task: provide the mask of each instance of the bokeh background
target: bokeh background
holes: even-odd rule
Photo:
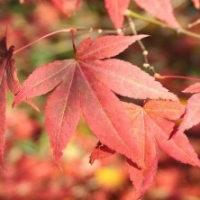
[[[82,117],[76,132],[64,153],[61,171],[54,163],[48,137],[44,128],[44,109],[47,95],[35,99],[35,102],[41,110],[40,114],[24,103],[12,108],[13,94],[7,93],[7,120],[5,160],[7,172],[0,170],[0,199],[28,200],[26,199],[70,200],[133,200],[133,187],[128,177],[125,162],[119,154],[96,162],[92,165],[89,164],[89,156],[98,141],[92,134]],[[95,38],[101,35],[95,31],[89,33],[90,28],[114,29],[105,9],[103,0],[83,0],[76,11],[72,6],[67,10],[57,7],[51,1],[45,0],[0,0],[0,36],[4,36],[7,26],[7,39],[8,45],[14,45],[17,49],[50,32],[67,28],[83,28],[87,31],[76,33],[75,38],[76,46],[83,38],[90,37]],[[154,25],[137,19],[133,19],[138,33],[148,34],[152,36],[144,39],[144,43],[149,52],[149,63],[154,66],[156,72],[165,75],[176,75],[200,77],[200,40],[177,33],[172,30]],[[152,185],[141,200],[200,200],[200,169],[177,162],[160,150],[160,156],[158,172]],[[20,83],[35,69],[40,66],[55,60],[72,58],[74,55],[70,35],[66,33],[60,33],[41,41],[15,55]],[[174,7],[175,16],[181,25],[186,28],[188,24],[198,19],[200,14],[194,7],[190,0],[172,0]],[[131,62],[139,67],[143,65],[143,57],[139,46],[134,44],[117,57]],[[180,91],[193,82],[185,80],[169,79],[162,82],[164,86],[178,95],[184,103],[189,96],[183,95]],[[200,126],[199,125],[186,132],[198,155],[200,155]],[[147,14],[131,2],[129,8],[143,15]],[[200,34],[200,25],[197,25],[189,30]],[[152,74],[151,70],[146,71]],[[124,25],[127,26],[127,20]]]

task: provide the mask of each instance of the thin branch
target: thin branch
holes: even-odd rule
[[[189,24],[188,23],[188,28],[191,28],[195,26],[200,24],[200,19],[197,19],[197,20]]]
[[[118,29],[116,30],[112,29],[105,29],[91,28],[81,29],[69,28],[67,29],[61,29],[50,33],[43,36],[28,44],[16,50],[15,50],[13,54],[15,54],[25,49],[42,40],[46,38],[56,34],[59,33],[70,33],[71,31],[76,32],[90,32],[88,33],[95,32],[95,31],[99,34],[103,33],[106,34],[118,34],[122,32],[124,30]],[[125,27],[124,29],[126,29]]]
[[[134,12],[130,10],[127,10],[126,12],[126,16],[128,16],[143,20],[144,21],[157,25],[162,26],[160,27],[165,27],[175,31],[179,33],[181,33],[195,38],[200,39],[200,35],[187,30],[182,28],[181,29],[177,29],[167,24],[156,19],[150,18],[147,17]]]
[[[144,68],[148,68],[153,71],[154,75],[156,73],[154,67],[152,66],[150,66],[148,59],[148,52],[145,46],[141,40],[137,40],[137,42],[139,45],[143,53],[145,63],[143,65]],[[135,25],[131,17],[127,17],[129,22],[129,25],[134,35],[137,35],[137,31],[136,30]]]
[[[171,75],[165,75],[167,76],[163,75],[161,75],[157,73],[153,75],[155,76],[154,77],[157,79],[180,79],[189,80],[196,81],[200,81],[200,78],[198,78],[186,76]]]
[[[127,16],[133,17],[139,19],[140,19],[147,22],[158,25],[164,27],[172,28],[167,24],[153,18],[150,18],[143,15],[141,15],[133,11],[129,10],[127,10],[125,14]]]
[[[15,50],[13,54],[15,54],[23,50],[36,43],[46,38],[56,34],[58,33],[65,32],[65,33],[68,32],[68,33],[72,30],[76,30],[74,29],[71,28],[67,29],[63,29],[56,31],[50,33],[43,36],[28,44],[16,50]]]
[[[179,32],[186,35],[199,39],[200,39],[200,35],[192,32],[185,29],[181,29]]]

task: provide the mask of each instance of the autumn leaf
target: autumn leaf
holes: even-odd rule
[[[195,93],[188,99],[186,107],[186,112],[183,118],[183,120],[178,129],[177,135],[179,132],[183,132],[191,128],[199,123],[200,123],[200,83],[195,83],[187,88],[182,92],[187,93]]]
[[[176,20],[173,13],[173,9],[171,4],[171,0],[134,0],[136,4],[142,8],[147,12],[161,20],[166,22],[169,25],[174,28],[179,29],[181,28],[177,21]]]
[[[132,134],[135,135],[139,135],[140,139],[139,141],[139,145],[143,152],[142,153],[142,158],[145,164],[144,168],[139,168],[129,159],[127,159],[128,169],[129,174],[135,190],[135,199],[139,199],[140,196],[147,190],[149,186],[152,182],[157,170],[158,159],[158,155],[157,146],[155,140],[145,127],[145,125],[143,122],[143,116],[138,113],[131,113],[133,112],[129,109],[133,109],[135,105],[133,104],[125,104],[125,106],[128,112],[131,119],[132,125]],[[96,160],[104,158],[109,156],[115,153],[115,152],[99,142],[93,151],[90,157],[90,162],[91,164]],[[137,108],[139,106],[136,106],[136,110]]]
[[[133,130],[133,134],[140,134],[141,139],[140,142],[141,147],[143,150],[143,158],[146,168],[144,169],[138,169],[128,161],[130,177],[132,181],[136,191],[135,195],[138,199],[146,191],[152,182],[156,173],[157,169],[158,157],[158,146],[160,146],[164,151],[177,160],[186,163],[196,166],[200,166],[200,162],[197,156],[189,142],[186,136],[183,134],[176,135],[170,139],[169,138],[173,130],[175,124],[174,120],[176,120],[180,118],[184,111],[183,105],[182,107],[179,102],[178,102],[151,100],[149,101],[142,107],[132,104],[127,104],[126,107],[132,122]]]
[[[174,94],[168,92],[168,90],[162,87],[160,83],[155,81],[155,79],[146,73],[136,66],[132,65],[133,64],[120,60],[116,59],[98,60],[101,59],[106,58],[114,56],[119,54],[115,52],[123,52],[120,48],[121,44],[127,46],[128,38],[123,36],[118,36],[116,37],[125,39],[116,41],[113,36],[106,36],[97,39],[93,42],[88,38],[81,43],[76,55],[78,59],[81,58],[81,63],[83,66],[88,68],[91,72],[98,79],[114,91],[119,94],[123,96],[127,96],[132,98],[136,98],[143,99],[150,98],[155,99],[160,98],[165,99],[178,100]]]
[[[91,61],[91,64],[85,63],[84,62],[84,66],[87,66],[94,75],[111,89],[115,92],[123,96],[125,96],[138,99],[144,99],[148,98],[155,99],[159,98],[177,100],[176,96],[170,93],[169,93],[167,89],[163,88],[159,82],[154,81],[154,78],[150,76],[139,68],[126,61],[115,59],[111,59],[107,60],[103,60],[105,61],[99,60]],[[90,64],[95,65],[95,68],[91,68]],[[109,65],[109,68],[104,67]]]
[[[6,42],[6,37],[3,37],[0,41],[0,114],[0,123],[1,127],[0,132],[0,165],[3,166],[3,159],[5,140],[5,122],[6,102],[6,95],[7,85],[13,94],[16,94],[19,90],[19,86],[20,86],[16,73],[16,69],[15,65],[14,60],[12,57],[14,50],[14,46],[11,46],[8,50]]]
[[[146,142],[146,147],[147,147],[146,151],[147,155],[149,155],[146,160],[145,166],[146,167],[142,169],[137,167],[130,159],[125,159],[127,160],[128,168],[128,173],[129,171],[131,181],[132,181],[135,188],[135,192],[134,196],[136,200],[137,199],[147,190],[149,186],[152,182],[157,170],[158,159],[157,146],[151,142],[150,141],[150,146],[148,146],[148,142]],[[90,163],[92,164],[97,160],[105,158],[112,155],[116,153],[116,152],[100,142],[98,142],[91,155],[90,156]],[[136,119],[134,119],[134,122],[136,123],[139,121]],[[140,124],[138,125],[137,123],[137,127],[141,124],[141,121],[139,122]],[[132,125],[134,129],[134,124],[132,124]]]
[[[189,141],[185,135],[185,134],[181,133],[176,135],[176,133],[170,140],[169,137],[173,130],[174,124],[173,120],[179,119],[185,111],[185,109],[177,102],[160,102],[160,104],[155,105],[157,101],[149,101],[144,107],[146,111],[149,115],[150,116],[149,121],[155,121],[149,129],[153,132],[157,142],[161,148],[174,158],[184,163],[187,163],[194,166],[200,166],[200,163],[197,156],[189,142]],[[171,107],[169,106],[171,103]],[[165,108],[166,106],[166,109],[162,109]]]
[[[138,169],[132,162],[127,159],[129,175],[132,182],[134,186],[135,192],[135,198],[138,199],[148,188],[152,182],[157,171],[158,157],[157,145],[156,144],[155,139],[152,135],[152,132],[147,130],[150,127],[146,127],[144,116],[140,107],[136,106],[133,104],[126,104],[125,106],[128,112],[131,119],[133,130],[133,134],[136,135],[140,135],[140,146],[143,150],[142,155],[142,160],[143,160],[145,164],[145,168],[141,169]]]
[[[176,96],[169,92],[151,77],[141,70],[127,62],[123,62],[116,59],[105,59],[116,55],[121,52],[134,42],[144,37],[142,36],[107,36],[101,37],[93,41],[88,38],[82,41],[78,47],[76,53],[76,59],[57,61],[43,66],[35,70],[25,81],[18,94],[15,99],[15,103],[44,94],[53,90],[47,102],[45,115],[46,121],[46,129],[48,133],[54,153],[55,161],[59,166],[62,152],[76,128],[78,123],[81,109],[86,120],[90,128],[99,140],[110,148],[124,155],[141,167],[145,164],[141,160],[141,152],[138,140],[138,136],[132,134],[132,129],[130,121],[126,113],[119,100],[113,92],[133,98],[159,98],[177,100]],[[134,155],[132,152],[134,148]]]
[[[143,151],[142,158],[145,164],[145,168],[139,168],[127,158],[128,170],[135,189],[135,199],[138,199],[148,189],[152,182],[156,174],[158,161],[158,145],[171,156],[177,160],[186,163],[196,166],[200,166],[200,162],[197,156],[189,142],[186,136],[182,133],[175,135],[170,139],[170,135],[172,134],[175,123],[175,120],[179,119],[184,112],[184,108],[179,102],[165,101],[151,100],[146,103],[143,107],[134,104],[128,103],[124,104],[127,111],[131,119],[132,127],[132,135],[140,135],[139,145]],[[106,157],[115,153],[106,146],[102,144],[98,143],[91,155],[90,160],[92,164],[96,159],[100,159]]]
[[[143,156],[146,168],[142,169],[138,169],[134,164],[127,160],[128,164],[128,168],[131,179],[135,188],[135,198],[138,199],[148,188],[152,182],[156,173],[158,160],[158,145],[171,156],[180,161],[186,163],[196,166],[200,166],[200,163],[196,154],[190,144],[187,138],[184,134],[179,134],[174,136],[169,141],[169,136],[171,135],[175,123],[171,120],[176,120],[183,114],[184,110],[182,106],[178,102],[160,101],[153,100],[146,103],[143,108],[139,106],[132,104],[127,104],[126,107],[129,114],[131,118],[133,129],[133,134],[140,134],[141,138],[140,143],[142,149],[144,149]]]
[[[148,188],[150,184],[151,184],[156,173],[157,172],[158,156],[157,151],[156,153],[156,157],[153,151],[151,152],[152,149],[150,148],[148,152],[154,154],[150,154],[149,158],[149,162],[146,162],[145,170],[137,167],[131,160],[127,159],[126,158],[127,164],[127,169],[129,173],[130,177],[131,180],[134,186],[134,199],[140,199],[140,198]],[[102,159],[112,155],[116,153],[116,152],[110,149],[105,145],[101,144],[103,143],[98,142],[91,155],[90,156],[90,162],[92,165],[95,161],[96,160]],[[156,145],[154,145],[154,148],[156,148]],[[137,121],[138,120],[134,121],[137,122]],[[150,159],[153,158],[152,160]],[[146,164],[148,163],[149,165]]]
[[[112,20],[113,24],[114,24],[115,28],[121,28],[123,24],[124,18],[124,14],[126,10],[128,7],[130,0],[105,0],[105,5],[111,20]]]

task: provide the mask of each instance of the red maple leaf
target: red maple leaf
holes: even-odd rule
[[[186,112],[183,118],[183,120],[178,129],[178,132],[175,134],[179,134],[179,132],[183,132],[191,128],[199,123],[200,123],[200,83],[195,83],[187,88],[182,92],[187,93],[195,93],[188,99],[186,107]]]
[[[10,46],[8,50],[6,42],[6,37],[3,37],[0,41],[0,114],[0,126],[1,124],[0,133],[0,165],[4,166],[3,165],[3,159],[5,140],[5,121],[6,101],[6,94],[7,86],[13,94],[16,94],[19,90],[19,86],[20,86],[19,82],[17,78],[16,71],[15,62],[13,58],[12,60],[12,56],[14,51],[14,46]]]
[[[176,20],[173,13],[173,9],[171,4],[171,0],[134,0],[136,4],[142,8],[147,12],[161,20],[164,21],[171,26],[177,29],[181,28],[177,21]]]
[[[126,10],[128,7],[130,0],[105,0],[105,5],[111,20],[112,20],[113,24],[114,24],[115,28],[121,28],[123,24],[124,19],[124,15]]]
[[[186,163],[196,166],[200,167],[200,162],[197,155],[194,151],[187,138],[183,133],[175,134],[170,140],[170,135],[172,134],[175,123],[175,120],[179,119],[184,112],[184,108],[179,102],[165,101],[151,100],[142,107],[134,104],[124,104],[130,117],[132,122],[132,135],[140,135],[139,145],[143,151],[142,154],[142,158],[145,164],[145,168],[139,168],[133,163],[128,159],[127,160],[130,177],[136,190],[135,195],[138,199],[148,188],[152,182],[156,173],[157,169],[158,159],[158,145],[171,156],[177,160]],[[92,154],[90,158],[90,162],[93,163],[97,159],[105,157],[114,153],[107,147],[102,144],[98,144]]]
[[[105,59],[116,55],[121,52],[138,39],[146,36],[107,36],[101,37],[93,41],[89,38],[82,41],[78,47],[76,53],[76,60],[72,59],[53,62],[37,69],[26,79],[17,96],[14,103],[27,99],[35,97],[53,90],[47,102],[45,115],[46,121],[46,129],[49,136],[54,153],[55,160],[59,165],[62,152],[76,128],[79,120],[80,112],[81,108],[86,121],[93,132],[101,142],[117,152],[121,153],[134,162],[139,166],[145,165],[141,159],[141,149],[140,149],[137,135],[133,135],[130,121],[126,113],[119,100],[113,92],[127,97],[144,99],[147,98],[159,98],[177,100],[177,97],[162,87],[160,83],[155,81],[153,77],[127,62],[116,59]]]

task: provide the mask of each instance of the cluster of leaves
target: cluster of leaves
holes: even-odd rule
[[[1,165],[3,165],[5,122],[5,105],[6,85],[16,96],[14,102],[15,105],[21,101],[36,97],[52,91],[47,101],[45,116],[45,125],[53,150],[56,163],[60,166],[62,152],[68,143],[78,124],[81,110],[87,123],[100,142],[98,143],[91,156],[90,161],[92,163],[97,159],[105,157],[115,153],[121,154],[126,158],[129,170],[130,177],[133,183],[135,190],[135,199],[139,198],[148,188],[152,182],[157,170],[158,158],[158,145],[171,156],[177,160],[191,165],[200,167],[200,162],[184,131],[192,127],[200,122],[199,115],[199,97],[200,87],[198,82],[188,88],[183,92],[195,93],[188,101],[186,108],[182,105],[177,97],[165,88],[151,76],[143,71],[138,67],[128,62],[112,58],[126,49],[130,45],[136,41],[146,37],[145,35],[125,36],[122,35],[118,36],[106,36],[98,38],[93,41],[89,38],[84,39],[79,45],[76,50],[75,59],[55,61],[38,68],[26,79],[21,87],[17,78],[15,65],[12,55],[14,51],[13,45],[8,49],[6,45],[6,37],[3,37],[0,42],[0,110],[1,114],[0,119],[1,123],[0,142]],[[166,0],[143,1],[135,0],[138,5],[146,11],[169,24],[173,28],[180,29],[181,27],[175,19],[170,1]],[[129,4],[129,0],[106,0],[105,4],[110,17],[114,24],[115,28],[122,28],[124,17]],[[115,94],[134,99],[139,99],[143,101],[143,105],[141,106],[134,103],[123,103]],[[59,9],[63,8],[64,1],[52,1]],[[184,119],[176,131],[176,123],[180,118]],[[77,9],[80,5],[80,1],[74,1]],[[193,1],[196,7],[199,7],[198,1]]]
[[[173,13],[173,8],[171,2],[171,0],[161,0],[163,1],[155,0],[133,0],[139,7],[145,10],[145,11],[163,21],[164,21],[172,27],[177,28],[175,29],[180,29],[181,27],[180,25],[176,20]],[[124,20],[124,16],[129,6],[130,0],[104,0],[105,4],[105,6],[112,21],[116,29],[117,28],[121,28],[123,24]],[[55,5],[59,9],[68,16],[70,15],[79,8],[81,1],[82,0],[52,0],[52,1]],[[200,4],[199,0],[192,0],[192,1],[197,9],[199,9],[200,8]]]

